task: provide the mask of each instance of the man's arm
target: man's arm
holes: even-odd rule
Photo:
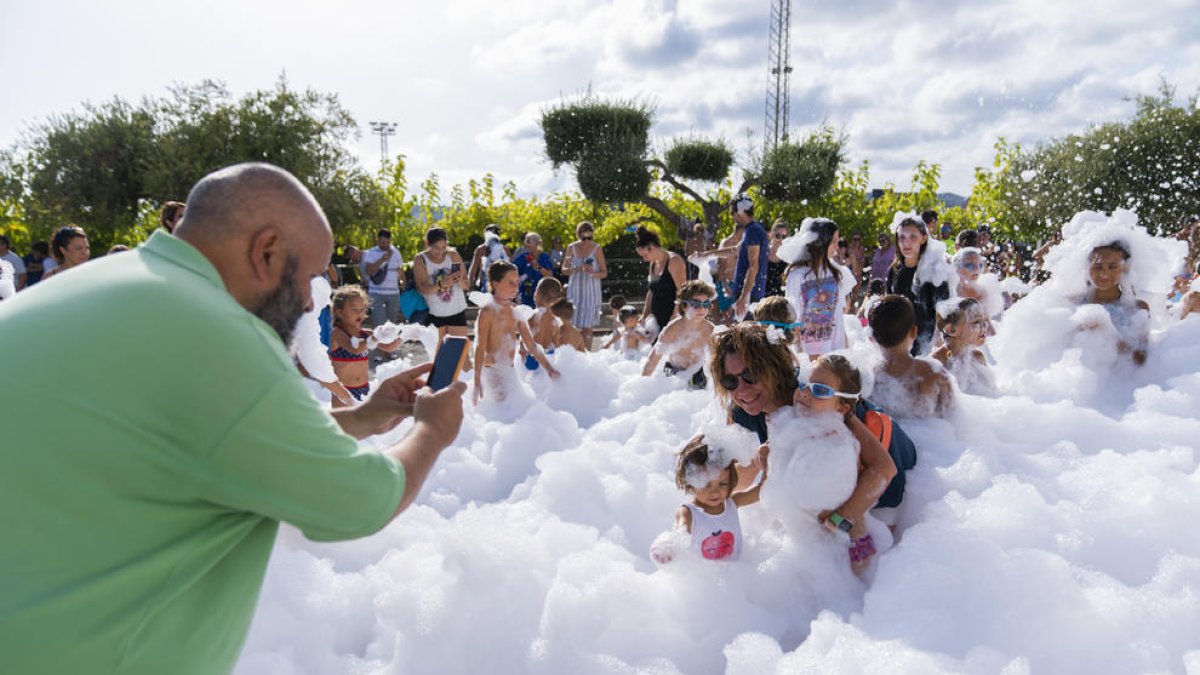
[[[741,292],[735,307],[735,320],[740,320],[746,313],[750,296],[756,283],[760,245],[749,245],[747,248],[747,260],[748,264],[745,276],[742,281],[742,287]]]
[[[416,422],[412,430],[400,441],[388,451],[389,455],[403,466],[405,471],[405,485],[404,492],[393,518],[397,516],[414,501],[439,454],[456,438],[463,419],[462,396],[465,390],[465,383],[458,381],[435,393],[427,389],[418,392],[412,412]]]
[[[467,277],[468,281],[467,290],[469,290],[480,278],[481,267],[485,249],[485,245],[479,245],[475,250],[472,261],[470,265]]]

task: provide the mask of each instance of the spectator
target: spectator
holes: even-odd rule
[[[601,281],[607,277],[607,265],[603,249],[594,239],[594,227],[592,223],[583,220],[576,227],[577,240],[568,246],[563,265],[563,273],[568,276],[567,297],[574,306],[573,324],[580,332],[587,350],[592,349],[593,330],[598,321],[602,300],[602,292]]]
[[[730,209],[734,220],[745,227],[738,250],[733,282],[732,295],[736,299],[734,305],[734,318],[739,321],[749,316],[749,306],[765,296],[768,261],[768,245],[766,231],[762,223],[754,218],[754,201],[747,195],[743,193],[736,196],[731,202]]]
[[[541,249],[543,239],[537,233],[529,232],[524,239],[525,247],[514,260],[518,271],[520,302],[531,307],[535,307],[534,294],[537,283],[544,277],[553,276],[553,264],[548,254]]]
[[[644,227],[638,227],[636,249],[639,256],[649,264],[648,290],[641,314],[642,319],[652,315],[657,323],[655,331],[662,331],[672,319],[676,311],[677,290],[686,282],[686,270],[683,259],[678,255],[662,247],[658,234]]]
[[[779,247],[790,234],[790,228],[785,220],[779,218],[774,223],[771,229],[767,267],[768,271],[766,285],[766,296],[780,296],[784,293],[783,289],[784,277],[791,261],[782,260],[777,256]]]
[[[41,281],[45,273],[54,267],[55,263],[49,256],[49,246],[47,242],[39,240],[32,243],[30,252],[23,259],[27,274],[26,286],[31,286]]]
[[[14,291],[19,292],[24,288],[27,282],[27,269],[24,260],[9,249],[9,238],[5,235],[0,235],[0,259],[6,260],[12,265],[14,277],[13,278]]]
[[[169,233],[173,233],[176,226],[182,220],[185,210],[185,203],[174,201],[169,201],[163,204],[160,215],[160,225]]]
[[[70,354],[71,383],[45,382],[35,388],[0,387],[6,451],[0,454],[0,509],[11,516],[0,519],[6,571],[0,608],[0,648],[6,671],[28,673],[120,672],[137,673],[230,672],[246,635],[280,520],[292,523],[314,540],[350,539],[376,532],[412,502],[441,450],[456,437],[462,418],[460,382],[434,394],[421,389],[426,365],[388,378],[360,406],[329,413],[312,397],[286,350],[297,321],[312,304],[310,278],[322,274],[332,251],[332,232],[312,194],[287,172],[262,163],[226,168],[203,178],[188,195],[188,212],[173,236],[156,231],[145,244],[117,259],[96,261],[36,292],[0,304],[0,352],[6,357],[6,377],[29,383],[43,382],[45,365]],[[355,440],[392,429],[410,414],[415,421],[407,435],[384,452],[360,452]],[[137,366],[113,354],[136,354]]]
[[[878,239],[878,247],[874,252],[871,262],[870,279],[875,279],[886,280],[889,271],[895,259],[896,252],[890,237],[887,233],[881,233]]]
[[[51,249],[58,264],[54,268],[43,275],[44,280],[80,265],[87,261],[90,257],[90,248],[86,234],[82,228],[74,225],[68,225],[59,229],[52,238]]]
[[[368,281],[368,293],[371,300],[371,320],[374,327],[389,321],[400,322],[399,300],[401,289],[400,277],[403,261],[401,254],[391,243],[391,231],[386,229],[380,229],[377,234],[377,245],[363,253],[362,260],[364,275]]]
[[[708,238],[706,229],[703,223],[698,218],[693,225],[688,238],[685,244],[685,254],[687,265],[687,280],[694,280],[699,278],[699,267],[691,261],[694,256],[703,254],[708,247]]]
[[[552,239],[552,245],[548,253],[552,262],[553,269],[556,277],[561,277],[562,273],[562,268],[565,252],[560,236],[554,236]],[[558,280],[563,281],[561,278]]]
[[[487,225],[484,229],[484,242],[476,247],[468,273],[468,277],[471,287],[477,287],[486,292],[488,288],[487,279],[488,275],[487,271],[493,261],[511,259],[510,253],[500,240],[500,227],[494,223]]]
[[[417,287],[428,305],[431,324],[438,328],[439,345],[445,334],[466,337],[468,333],[466,315],[467,303],[465,292],[469,283],[462,259],[457,250],[448,245],[448,237],[444,229],[436,227],[427,230],[425,237],[427,248],[415,256],[412,267],[413,277]]]

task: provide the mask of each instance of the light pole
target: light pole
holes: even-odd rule
[[[371,121],[370,125],[372,132],[380,136],[381,150],[381,170],[386,170],[388,155],[388,137],[394,135],[398,125],[392,122],[381,122]]]

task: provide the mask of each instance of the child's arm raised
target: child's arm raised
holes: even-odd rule
[[[534,340],[526,321],[518,319],[517,326],[521,339],[528,353],[534,356],[535,360],[544,368],[551,378],[557,379],[561,374],[551,364],[540,347]]]
[[[761,489],[768,476],[768,467],[769,445],[765,443],[760,446],[757,458],[757,463],[760,468],[762,473],[760,481],[751,489],[733,494],[731,498],[739,508],[748,505],[756,503],[760,500],[761,493]]]

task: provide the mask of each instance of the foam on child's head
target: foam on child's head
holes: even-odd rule
[[[1187,242],[1153,236],[1139,225],[1136,213],[1123,209],[1116,209],[1111,216],[1093,211],[1080,211],[1062,229],[1063,241],[1046,253],[1044,269],[1052,274],[1046,285],[1057,288],[1063,295],[1077,295],[1083,293],[1088,285],[1091,260],[1097,249],[1115,248],[1128,256],[1121,283],[1135,292],[1153,291],[1171,287],[1171,272],[1180,268],[1186,256]]]
[[[631,318],[636,317],[639,313],[636,307],[632,305],[625,305],[619,308],[619,320],[623,323],[627,321]]]
[[[676,478],[677,484],[682,490],[702,488],[728,470],[735,461],[747,466],[754,458],[759,444],[754,434],[736,425],[715,424],[705,428],[702,434],[692,439],[681,451],[678,461]]]

